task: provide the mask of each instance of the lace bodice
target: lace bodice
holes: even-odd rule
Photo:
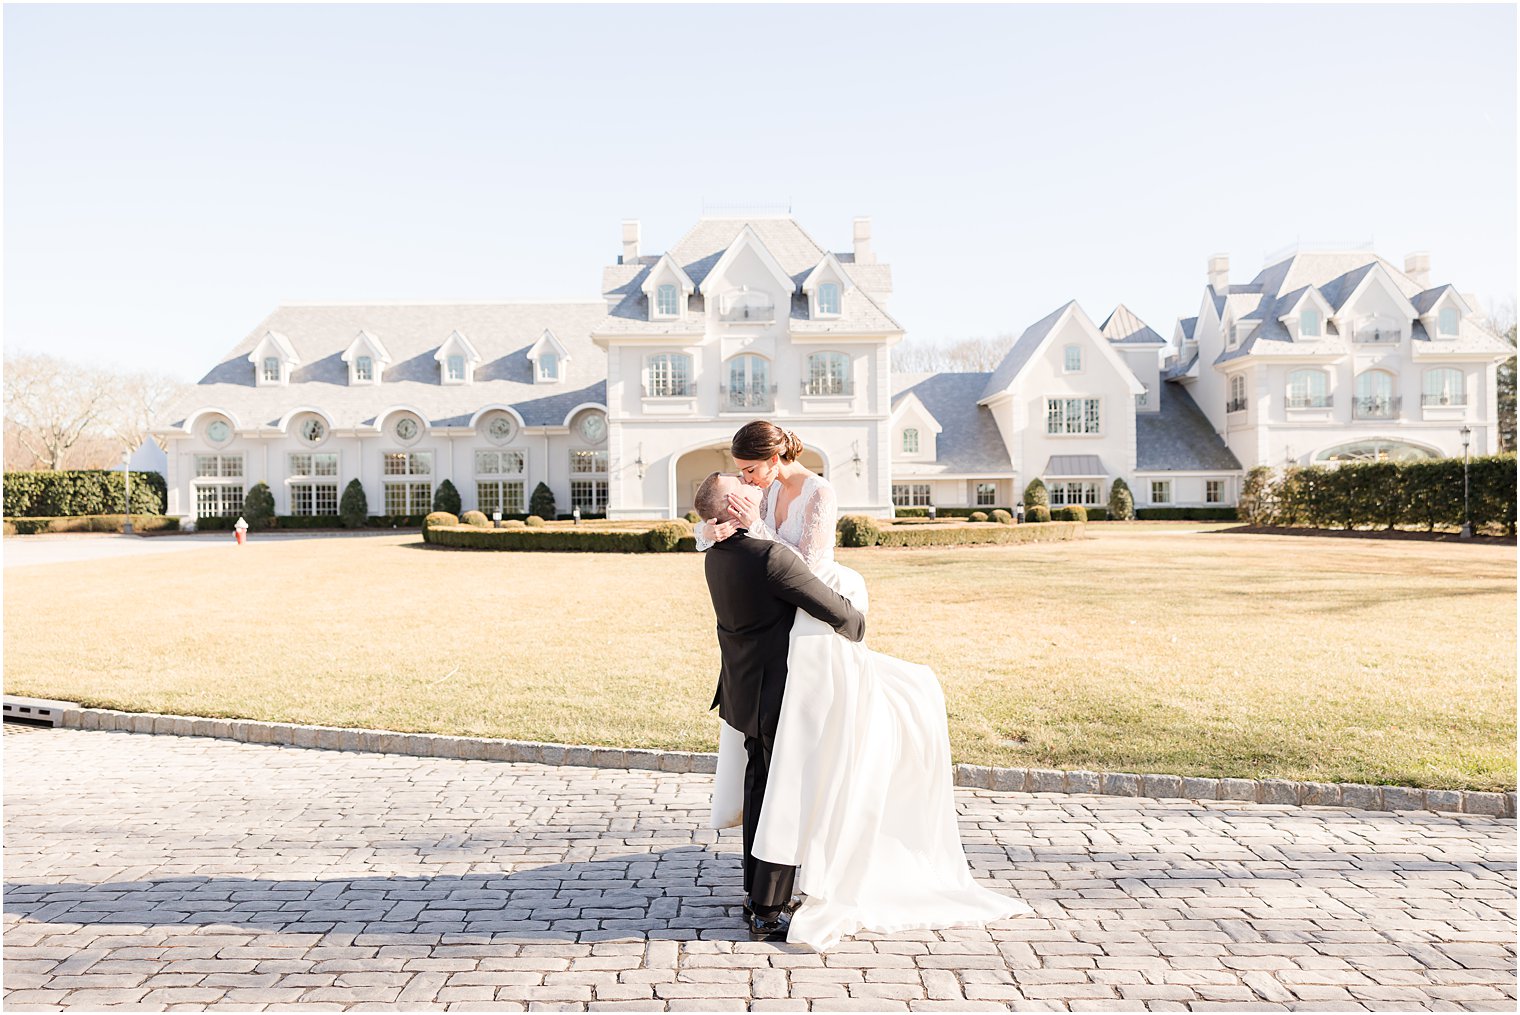
[[[789,506],[786,518],[778,525],[774,522],[781,483],[773,482],[766,490],[760,505],[760,520],[749,531],[751,536],[783,543],[798,553],[811,570],[816,571],[820,564],[833,562],[837,516],[837,500],[831,484],[821,476],[809,475],[805,480],[803,490]],[[714,544],[704,521],[694,528],[698,549],[704,551]]]

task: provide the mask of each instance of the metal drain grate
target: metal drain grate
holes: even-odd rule
[[[54,727],[62,725],[64,711],[71,708],[78,708],[77,704],[66,702],[37,699],[6,695],[3,698],[3,718],[6,723],[18,723],[37,726]]]

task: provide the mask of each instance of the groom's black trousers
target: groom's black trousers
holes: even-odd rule
[[[753,907],[759,910],[780,909],[791,900],[797,867],[771,863],[753,856],[753,846],[763,805],[774,741],[775,731],[773,727],[758,737],[746,736],[745,744],[748,755],[745,780],[743,835],[744,857],[744,887]]]

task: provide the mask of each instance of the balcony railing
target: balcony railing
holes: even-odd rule
[[[771,307],[740,305],[721,311],[719,316],[721,321],[729,323],[769,323],[775,321],[775,308]]]
[[[1333,407],[1333,395],[1328,394],[1320,396],[1288,396],[1286,403],[1288,409],[1316,409]]]
[[[774,396],[779,387],[773,384],[768,386],[762,385],[738,386],[734,387],[724,386],[720,389],[725,407],[731,409],[769,409],[773,406]]]
[[[1421,405],[1427,407],[1466,407],[1465,392],[1455,394],[1422,394],[1421,399]]]
[[[801,393],[806,396],[853,396],[853,384],[847,381],[812,380],[801,382]]]
[[[1234,412],[1244,411],[1248,405],[1248,398],[1230,399],[1227,404],[1227,412],[1233,413]]]
[[[665,384],[643,385],[643,398],[682,398],[695,397],[697,393],[697,386],[695,382],[674,382]]]
[[[1401,410],[1401,397],[1370,396],[1357,398],[1354,403],[1354,417],[1362,419],[1379,419],[1396,418]]]
[[[1396,343],[1400,341],[1402,334],[1402,329],[1384,326],[1366,326],[1355,329],[1353,335],[1355,343],[1362,344],[1381,344]]]

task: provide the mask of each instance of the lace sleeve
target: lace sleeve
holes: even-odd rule
[[[715,544],[716,540],[712,539],[712,527],[708,521],[704,520],[693,525],[693,533],[695,538],[697,551],[704,552]],[[754,538],[759,538],[771,541],[776,541],[776,535],[764,519],[764,501],[762,501],[762,520],[748,530],[749,535]]]
[[[837,501],[831,484],[821,480],[814,482],[811,494],[803,505],[801,537],[796,548],[810,568],[816,569],[818,564],[833,561],[837,518]]]

